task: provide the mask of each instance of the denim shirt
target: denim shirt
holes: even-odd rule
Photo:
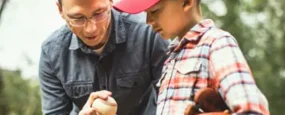
[[[113,9],[112,12],[112,26],[109,39],[101,55],[97,55],[93,50],[89,48],[74,34],[70,30],[66,25],[54,32],[42,45],[39,69],[39,77],[42,96],[42,107],[44,115],[78,114],[86,102],[91,92],[103,90],[108,90],[112,92],[112,97],[118,102],[118,108],[117,115],[155,115],[156,107],[157,89],[153,86],[159,79],[161,75],[161,70],[164,62],[167,57],[166,55],[168,43],[168,41],[163,40],[160,36],[152,31],[151,27],[145,24],[145,15],[132,15],[118,12]]]

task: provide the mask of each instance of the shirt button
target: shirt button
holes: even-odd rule
[[[133,86],[137,86],[138,85],[137,82],[134,82]]]
[[[74,96],[79,96],[79,94],[80,93],[76,92],[75,91]]]

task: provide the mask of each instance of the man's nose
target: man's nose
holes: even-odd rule
[[[84,31],[91,34],[94,33],[97,29],[96,23],[95,23],[92,21],[91,20],[87,20],[86,24],[84,29],[86,30]]]

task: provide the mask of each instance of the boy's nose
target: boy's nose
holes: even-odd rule
[[[153,19],[149,16],[148,15],[146,20],[147,24],[148,24],[153,26],[155,23]]]

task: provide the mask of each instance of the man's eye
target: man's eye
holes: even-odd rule
[[[85,21],[85,18],[81,18],[83,19],[79,19],[76,21]]]
[[[76,20],[81,20],[85,18],[83,17],[73,17],[69,19]]]
[[[71,20],[73,24],[81,24],[85,23],[85,19],[75,19]]]
[[[73,20],[78,22],[79,21],[84,21],[83,17],[82,19],[75,19]]]
[[[101,15],[105,12],[100,12],[98,13],[94,13],[93,16]]]

